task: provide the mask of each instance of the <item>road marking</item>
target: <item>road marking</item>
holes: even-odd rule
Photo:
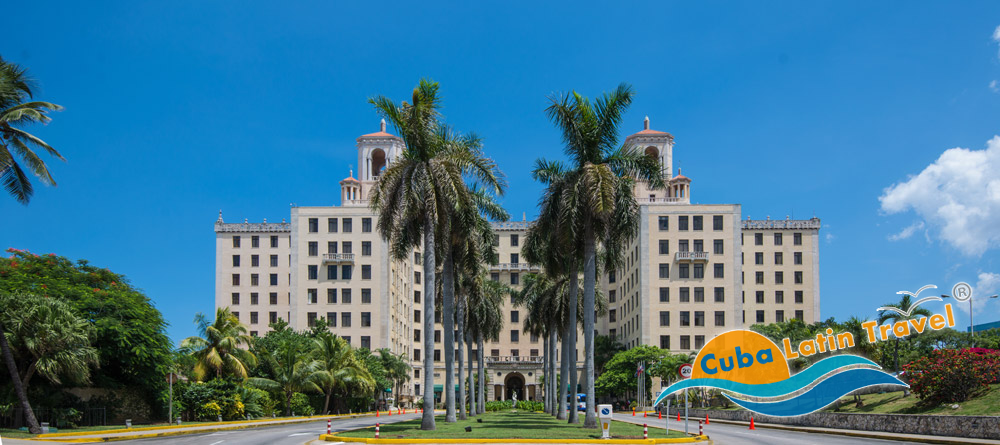
[[[316,433],[306,432],[304,433],[297,433],[291,434],[287,437],[292,437],[306,435],[314,434]]]
[[[215,442],[209,445],[217,445],[223,442],[224,442],[224,440],[220,440],[220,441]]]

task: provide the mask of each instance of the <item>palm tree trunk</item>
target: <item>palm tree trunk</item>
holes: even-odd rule
[[[568,310],[568,336],[564,341],[569,360],[569,410],[568,423],[579,423],[577,407],[578,382],[577,361],[577,345],[576,341],[578,336],[577,323],[578,301],[578,278],[575,266],[570,272],[569,292],[570,296]]]
[[[479,405],[481,412],[485,413],[485,389],[486,373],[484,363],[484,342],[481,334],[478,338],[478,353],[477,357],[478,365],[477,369],[478,373],[478,384],[479,390],[477,394],[479,401]]]
[[[457,373],[459,385],[458,403],[459,405],[459,420],[467,420],[466,401],[466,387],[462,379],[463,366],[464,362],[463,351],[465,304],[465,299],[459,295],[457,305],[457,315],[456,319],[457,323],[456,343],[457,361]]]
[[[470,415],[474,416],[478,415],[476,393],[476,385],[473,376],[472,334],[466,329],[465,336],[466,349],[469,360],[467,371],[467,376],[466,380],[469,388],[469,395]]]
[[[454,326],[454,268],[451,251],[447,249],[444,254],[442,276],[442,291],[443,297],[442,320],[442,326],[444,333],[445,380],[443,390],[446,409],[446,422],[452,423],[456,422],[454,381],[455,351]]]
[[[543,375],[544,377],[543,384],[545,395],[543,398],[544,413],[551,413],[550,407],[551,401],[547,395],[550,388],[547,383],[548,377],[548,372],[549,350],[548,346],[549,342],[548,334],[543,337]]]
[[[324,411],[323,409],[324,414],[328,414],[329,412],[329,404],[332,392],[332,386],[331,389],[327,391],[325,396]]]
[[[423,393],[424,397],[421,430],[436,430],[434,415],[434,368],[433,353],[434,347],[433,338],[435,309],[434,305],[436,292],[435,281],[435,222],[429,212],[425,217],[423,262],[424,270],[424,303],[423,324],[424,354],[423,361],[424,383]]]
[[[31,407],[27,397],[25,388],[22,384],[17,372],[17,368],[9,345],[6,338],[4,328],[2,322],[0,322],[0,347],[6,366],[9,371],[16,394],[21,406],[22,411],[28,424],[29,432],[33,434],[41,434],[41,429]]]
[[[557,397],[558,391],[557,385],[556,370],[557,356],[556,352],[557,348],[557,331],[554,325],[549,328],[549,352],[550,356],[548,374],[548,384],[549,390],[548,395],[552,400],[551,404],[552,408],[551,414],[554,416],[558,414],[559,401]]]
[[[897,374],[899,371],[899,340],[898,336],[895,340],[894,355],[894,369]]]
[[[561,371],[559,380],[556,418],[559,420],[566,420],[566,411],[568,380],[570,372],[568,339],[570,336],[567,320],[563,326],[562,345],[562,352],[560,361],[561,367]]]
[[[584,299],[583,303],[584,317],[584,328],[585,356],[584,373],[586,377],[586,384],[585,391],[587,399],[587,405],[584,428],[597,428],[596,412],[593,408],[595,401],[594,372],[594,344],[595,310],[596,263],[595,240],[592,227],[588,224],[585,233],[584,260]]]

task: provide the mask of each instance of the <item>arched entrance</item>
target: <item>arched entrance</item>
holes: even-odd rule
[[[525,385],[525,377],[517,372],[508,374],[504,381],[504,392],[505,400],[511,400],[516,390],[517,400],[526,400]]]
[[[371,154],[371,175],[373,178],[377,177],[381,175],[382,171],[386,166],[386,156],[385,152],[381,149],[375,149]]]

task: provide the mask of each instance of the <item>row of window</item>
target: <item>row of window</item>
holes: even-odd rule
[[[783,245],[783,232],[775,232],[773,235],[773,245],[778,246]],[[759,246],[763,245],[764,233],[754,233],[754,244]],[[802,233],[798,232],[793,232],[793,245],[802,245]]]
[[[519,285],[519,273],[515,272],[510,272],[510,285]],[[491,272],[491,280],[496,282],[500,281],[500,272]]]
[[[688,327],[692,326],[691,311],[679,311],[679,325],[683,327]],[[698,327],[705,327],[705,311],[693,311],[694,315],[693,326]],[[670,318],[670,311],[659,311],[659,325],[662,327],[668,327],[671,325]],[[714,326],[721,327],[725,326],[725,311],[714,311]]]
[[[796,304],[800,304],[804,303],[804,292],[800,290],[796,290],[794,293],[794,301]],[[775,291],[774,302],[778,304],[784,304],[784,291],[779,290]],[[756,291],[755,296],[755,302],[759,304],[765,303],[765,291]]]
[[[251,248],[260,248],[260,236],[255,235],[250,237],[251,241]],[[232,244],[233,248],[241,248],[241,236],[235,234],[232,238]],[[270,235],[270,248],[277,248],[279,236],[275,235]]]
[[[681,231],[685,231],[689,230],[689,220],[690,222],[690,230],[697,231],[703,230],[704,215],[697,215],[689,216],[685,215],[675,217],[677,222],[677,230]],[[712,217],[713,231],[724,231],[724,222],[723,215],[714,215]],[[663,215],[658,218],[659,231],[670,231],[670,216]]]
[[[794,271],[793,274],[794,284],[804,284],[803,272],[801,271]],[[784,284],[784,276],[783,271],[774,271],[774,284]],[[763,271],[755,271],[755,284],[765,284],[764,273]]]
[[[764,252],[755,252],[754,257],[754,265],[764,265]],[[793,265],[803,265],[803,259],[802,252],[793,252]],[[783,252],[774,252],[774,265],[783,265]]]
[[[678,251],[683,252],[687,252],[691,251],[698,252],[704,252],[704,240],[700,239],[689,240],[684,239],[682,240],[678,240]],[[724,240],[720,239],[713,239],[713,254],[724,254]],[[669,240],[664,239],[658,241],[659,253],[661,255],[667,255],[670,253],[669,244]],[[691,250],[692,244],[693,246],[693,250]]]
[[[755,313],[755,323],[765,323],[765,310],[756,310]],[[785,322],[785,310],[776,310],[774,322]],[[804,310],[794,310],[794,318],[804,322]],[[743,319],[744,317],[744,323],[746,323],[746,315],[744,310]]]
[[[353,221],[352,218],[327,218],[328,229],[327,233],[335,233],[340,232],[347,233],[351,233],[353,229],[352,226]],[[311,233],[319,233],[319,218],[308,218],[308,231]],[[368,217],[365,217],[360,219],[362,220],[362,232],[369,233],[372,231],[372,218]]]
[[[260,267],[260,256],[256,254],[250,255],[251,261],[251,267]],[[241,255],[232,255],[232,263],[233,267],[241,267]],[[278,267],[278,255],[270,255],[270,267]]]
[[[705,264],[701,263],[688,264],[688,263],[677,264],[677,278],[682,279],[694,278],[695,279],[700,279],[704,278],[705,272]],[[659,278],[666,279],[670,278],[670,263],[659,263]],[[713,278],[724,278],[724,263],[713,263]]]
[[[326,280],[338,280],[338,270],[340,271],[339,280],[350,280],[352,277],[353,265],[341,265],[339,269],[337,265],[326,265]],[[307,265],[307,279],[312,280],[318,280],[319,272],[319,265]],[[372,275],[372,265],[361,265],[361,279],[366,280],[370,280]],[[419,278],[416,283],[419,284]]]
[[[233,286],[241,286],[241,274],[237,273],[233,273],[231,278],[231,282]],[[250,286],[259,286],[259,274],[254,273],[250,275]],[[269,286],[278,286],[278,274],[271,273],[273,274],[269,274]]]
[[[338,299],[341,304],[352,304],[352,289],[340,289],[338,294],[338,289],[332,288],[326,290],[326,304],[338,304]],[[308,304],[318,304],[318,289],[310,288],[306,292]],[[370,288],[363,288],[361,291],[361,304],[371,304],[372,300],[372,293]]]
[[[353,254],[353,243],[350,241],[344,241],[340,243],[343,249],[338,249],[338,243],[335,241],[329,241],[327,244],[327,253],[330,254],[344,253],[342,254]],[[319,256],[318,242],[314,241],[309,241],[307,247],[307,254],[311,257]],[[369,241],[361,241],[361,256],[372,256],[372,243]]]
[[[259,324],[258,312],[254,311],[249,313],[249,324],[254,325]],[[268,324],[277,323],[279,319],[277,312],[268,312]],[[235,318],[240,319],[240,312],[234,311],[232,313]]]
[[[433,361],[442,361],[442,350],[435,349],[433,353]],[[413,349],[413,360],[417,361],[421,360],[421,349]],[[529,357],[539,357],[540,349],[529,349]],[[472,349],[472,355],[468,360],[478,360],[478,349]],[[514,357],[520,357],[520,349],[510,349],[510,355]],[[490,356],[493,357],[500,357],[500,349],[492,349]],[[414,369],[414,378],[420,378],[419,369]],[[458,351],[456,348],[456,356],[458,355]],[[558,349],[556,354],[558,357]]]
[[[241,301],[241,294],[238,292],[232,292],[231,297],[232,305],[239,305]],[[255,292],[252,292],[249,294],[250,298],[250,305],[259,305],[259,293]],[[278,292],[270,292],[269,295],[269,305],[278,305]]]

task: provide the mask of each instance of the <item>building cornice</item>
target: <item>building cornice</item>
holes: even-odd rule
[[[815,217],[808,220],[772,220],[768,219],[764,220],[753,220],[749,219],[743,220],[741,228],[744,230],[763,229],[812,229],[817,230],[821,228],[821,220]]]
[[[250,223],[246,222],[242,223],[225,223],[215,222],[215,233],[226,232],[240,232],[251,233],[274,232],[291,232],[291,223]]]

